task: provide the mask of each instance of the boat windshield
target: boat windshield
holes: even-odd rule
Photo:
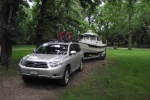
[[[83,39],[89,40],[90,38],[91,37],[87,35],[83,37],[85,38]]]
[[[83,40],[84,38],[83,39],[84,36],[83,35],[79,35],[79,40]]]
[[[79,39],[81,40],[85,39],[83,40],[96,40],[97,39],[96,36],[92,35],[80,35]]]
[[[39,48],[37,49],[35,53],[44,54],[56,54],[63,55],[67,54],[68,46],[69,45],[56,44],[53,44],[49,45],[43,45]]]
[[[101,41],[101,39],[98,35],[97,40],[97,41]]]
[[[93,35],[90,36],[91,40],[96,40],[96,36],[91,36]]]

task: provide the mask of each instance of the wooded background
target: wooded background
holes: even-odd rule
[[[0,0],[0,32],[1,58],[0,60],[2,65],[7,66],[11,60],[12,50],[12,45],[36,45],[37,47],[43,43],[48,41],[56,37],[58,32],[63,31],[69,31],[73,33],[74,40],[78,38],[78,33],[83,33],[90,29],[91,30],[99,35],[103,37],[103,43],[107,38],[108,42],[108,46],[115,46],[128,47],[129,51],[134,47],[139,47],[150,48],[150,0]]]

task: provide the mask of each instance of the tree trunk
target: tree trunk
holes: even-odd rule
[[[91,16],[89,14],[88,18],[88,22],[90,26],[91,24]]]
[[[108,21],[106,24],[106,37],[105,35],[106,41],[106,46],[108,46],[108,42],[109,34],[108,25]]]
[[[1,63],[2,65],[7,66],[7,70],[8,68],[8,66],[11,61],[12,49],[11,39],[11,35],[8,30],[9,19],[10,13],[10,3],[6,1],[3,2],[3,6],[2,21],[3,26],[2,29],[2,38],[1,53]]]
[[[129,17],[128,22],[129,20],[129,25],[128,30],[129,28],[128,32],[129,34],[128,43],[128,50],[132,50],[132,36],[131,29],[132,19],[133,11],[133,7],[132,0],[129,0]]]
[[[129,34],[128,46],[128,50],[132,50],[132,34]]]
[[[44,23],[43,25],[44,21],[44,17],[46,9],[46,5],[48,0],[41,0],[42,2],[42,4],[40,10],[39,18],[37,27],[36,40],[36,48],[38,48],[42,43],[43,40],[43,36],[44,32],[43,34],[44,30]]]

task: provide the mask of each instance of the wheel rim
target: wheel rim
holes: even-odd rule
[[[65,74],[65,82],[68,83],[69,79],[69,71],[67,70]]]

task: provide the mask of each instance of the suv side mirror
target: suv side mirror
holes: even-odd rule
[[[76,53],[76,51],[71,51],[70,53],[71,55],[75,55]]]
[[[35,50],[37,49],[33,49],[33,52],[37,51]]]

